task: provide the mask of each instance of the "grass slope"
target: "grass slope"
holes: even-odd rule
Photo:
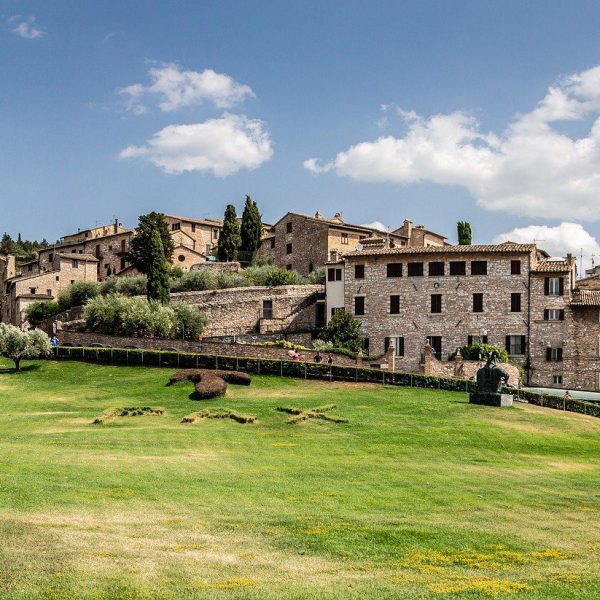
[[[521,405],[509,410],[469,405],[463,393],[255,377],[251,387],[229,386],[226,398],[192,403],[188,396],[193,386],[166,386],[169,370],[42,362],[18,375],[8,372],[8,362],[0,362],[0,595],[11,599],[264,598],[600,598],[600,419]],[[313,419],[291,426],[276,406],[295,406],[307,409],[332,403],[349,425]],[[179,422],[191,411],[221,407],[257,416],[255,424],[240,424],[228,419],[204,419],[192,425]],[[90,425],[105,409],[129,406],[162,406],[164,416],[117,418],[105,425]]]

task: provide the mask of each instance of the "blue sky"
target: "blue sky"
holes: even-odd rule
[[[599,4],[591,2],[199,2],[69,2],[1,2],[0,6],[0,63],[4,79],[0,100],[1,230],[51,240],[78,228],[117,218],[133,227],[139,214],[155,209],[190,216],[220,216],[227,202],[241,207],[245,193],[256,199],[267,222],[290,210],[331,213],[341,210],[346,221],[358,223],[380,222],[396,228],[407,217],[454,238],[457,219],[471,220],[477,241],[489,241],[504,233],[523,240],[534,236],[556,253],[584,247],[586,256],[598,252],[600,193],[600,125],[593,127],[600,111],[600,77]]]

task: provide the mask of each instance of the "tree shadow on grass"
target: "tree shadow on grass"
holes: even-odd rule
[[[36,371],[40,369],[40,365],[35,364],[28,365],[22,366],[20,371],[17,371],[16,368],[0,368],[0,375],[4,374],[9,375],[17,375],[23,373],[29,372]]]

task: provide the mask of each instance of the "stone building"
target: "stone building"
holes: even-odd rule
[[[318,211],[313,217],[295,212],[288,212],[276,223],[265,236],[257,257],[264,259],[272,259],[276,265],[290,270],[293,269],[306,276],[329,260],[337,253],[345,253],[353,250],[366,239],[384,236],[390,245],[398,247],[427,244],[442,245],[446,242],[444,237],[425,230],[423,226],[413,227],[411,221],[405,221],[403,226],[398,230],[388,233],[369,227],[344,223],[340,213],[336,213],[332,218],[326,218]]]
[[[32,265],[32,269],[37,268],[41,273],[51,270],[55,255],[59,253],[69,253],[94,256],[96,258],[97,280],[102,281],[112,275],[118,274],[126,269],[129,265],[126,257],[129,250],[131,240],[135,232],[125,228],[116,219],[113,224],[82,230],[70,235],[65,236],[56,244],[47,248],[40,250],[38,254],[37,265]],[[22,269],[25,276],[29,271],[29,264]]]
[[[1,306],[1,321],[21,327],[26,325],[25,311],[33,302],[56,300],[59,292],[77,281],[97,281],[97,270],[98,258],[87,254],[57,252],[53,254],[52,261],[43,271],[33,264],[31,271],[27,268],[20,274],[3,280],[3,300]]]
[[[391,248],[382,240],[373,240],[359,250],[345,254],[341,260],[327,263],[327,320],[337,310],[350,311],[361,323],[365,348],[372,355],[382,354],[391,344],[395,348],[397,370],[418,371],[422,364],[424,347],[429,343],[438,359],[445,360],[459,347],[478,342],[488,343],[505,348],[513,359],[528,367],[528,384],[537,386],[600,390],[600,288],[590,289],[596,282],[576,281],[576,260],[570,256],[558,259],[552,258],[532,244],[505,244],[461,246],[401,247]]]

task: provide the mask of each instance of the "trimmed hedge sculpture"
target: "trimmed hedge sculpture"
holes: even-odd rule
[[[178,371],[169,378],[169,385],[180,383],[184,381],[191,381],[195,387],[195,392],[190,396],[194,399],[207,399],[224,396],[226,392],[228,383],[240,385],[250,385],[251,381],[250,376],[246,373],[238,371],[232,371],[201,369],[183,369]]]

